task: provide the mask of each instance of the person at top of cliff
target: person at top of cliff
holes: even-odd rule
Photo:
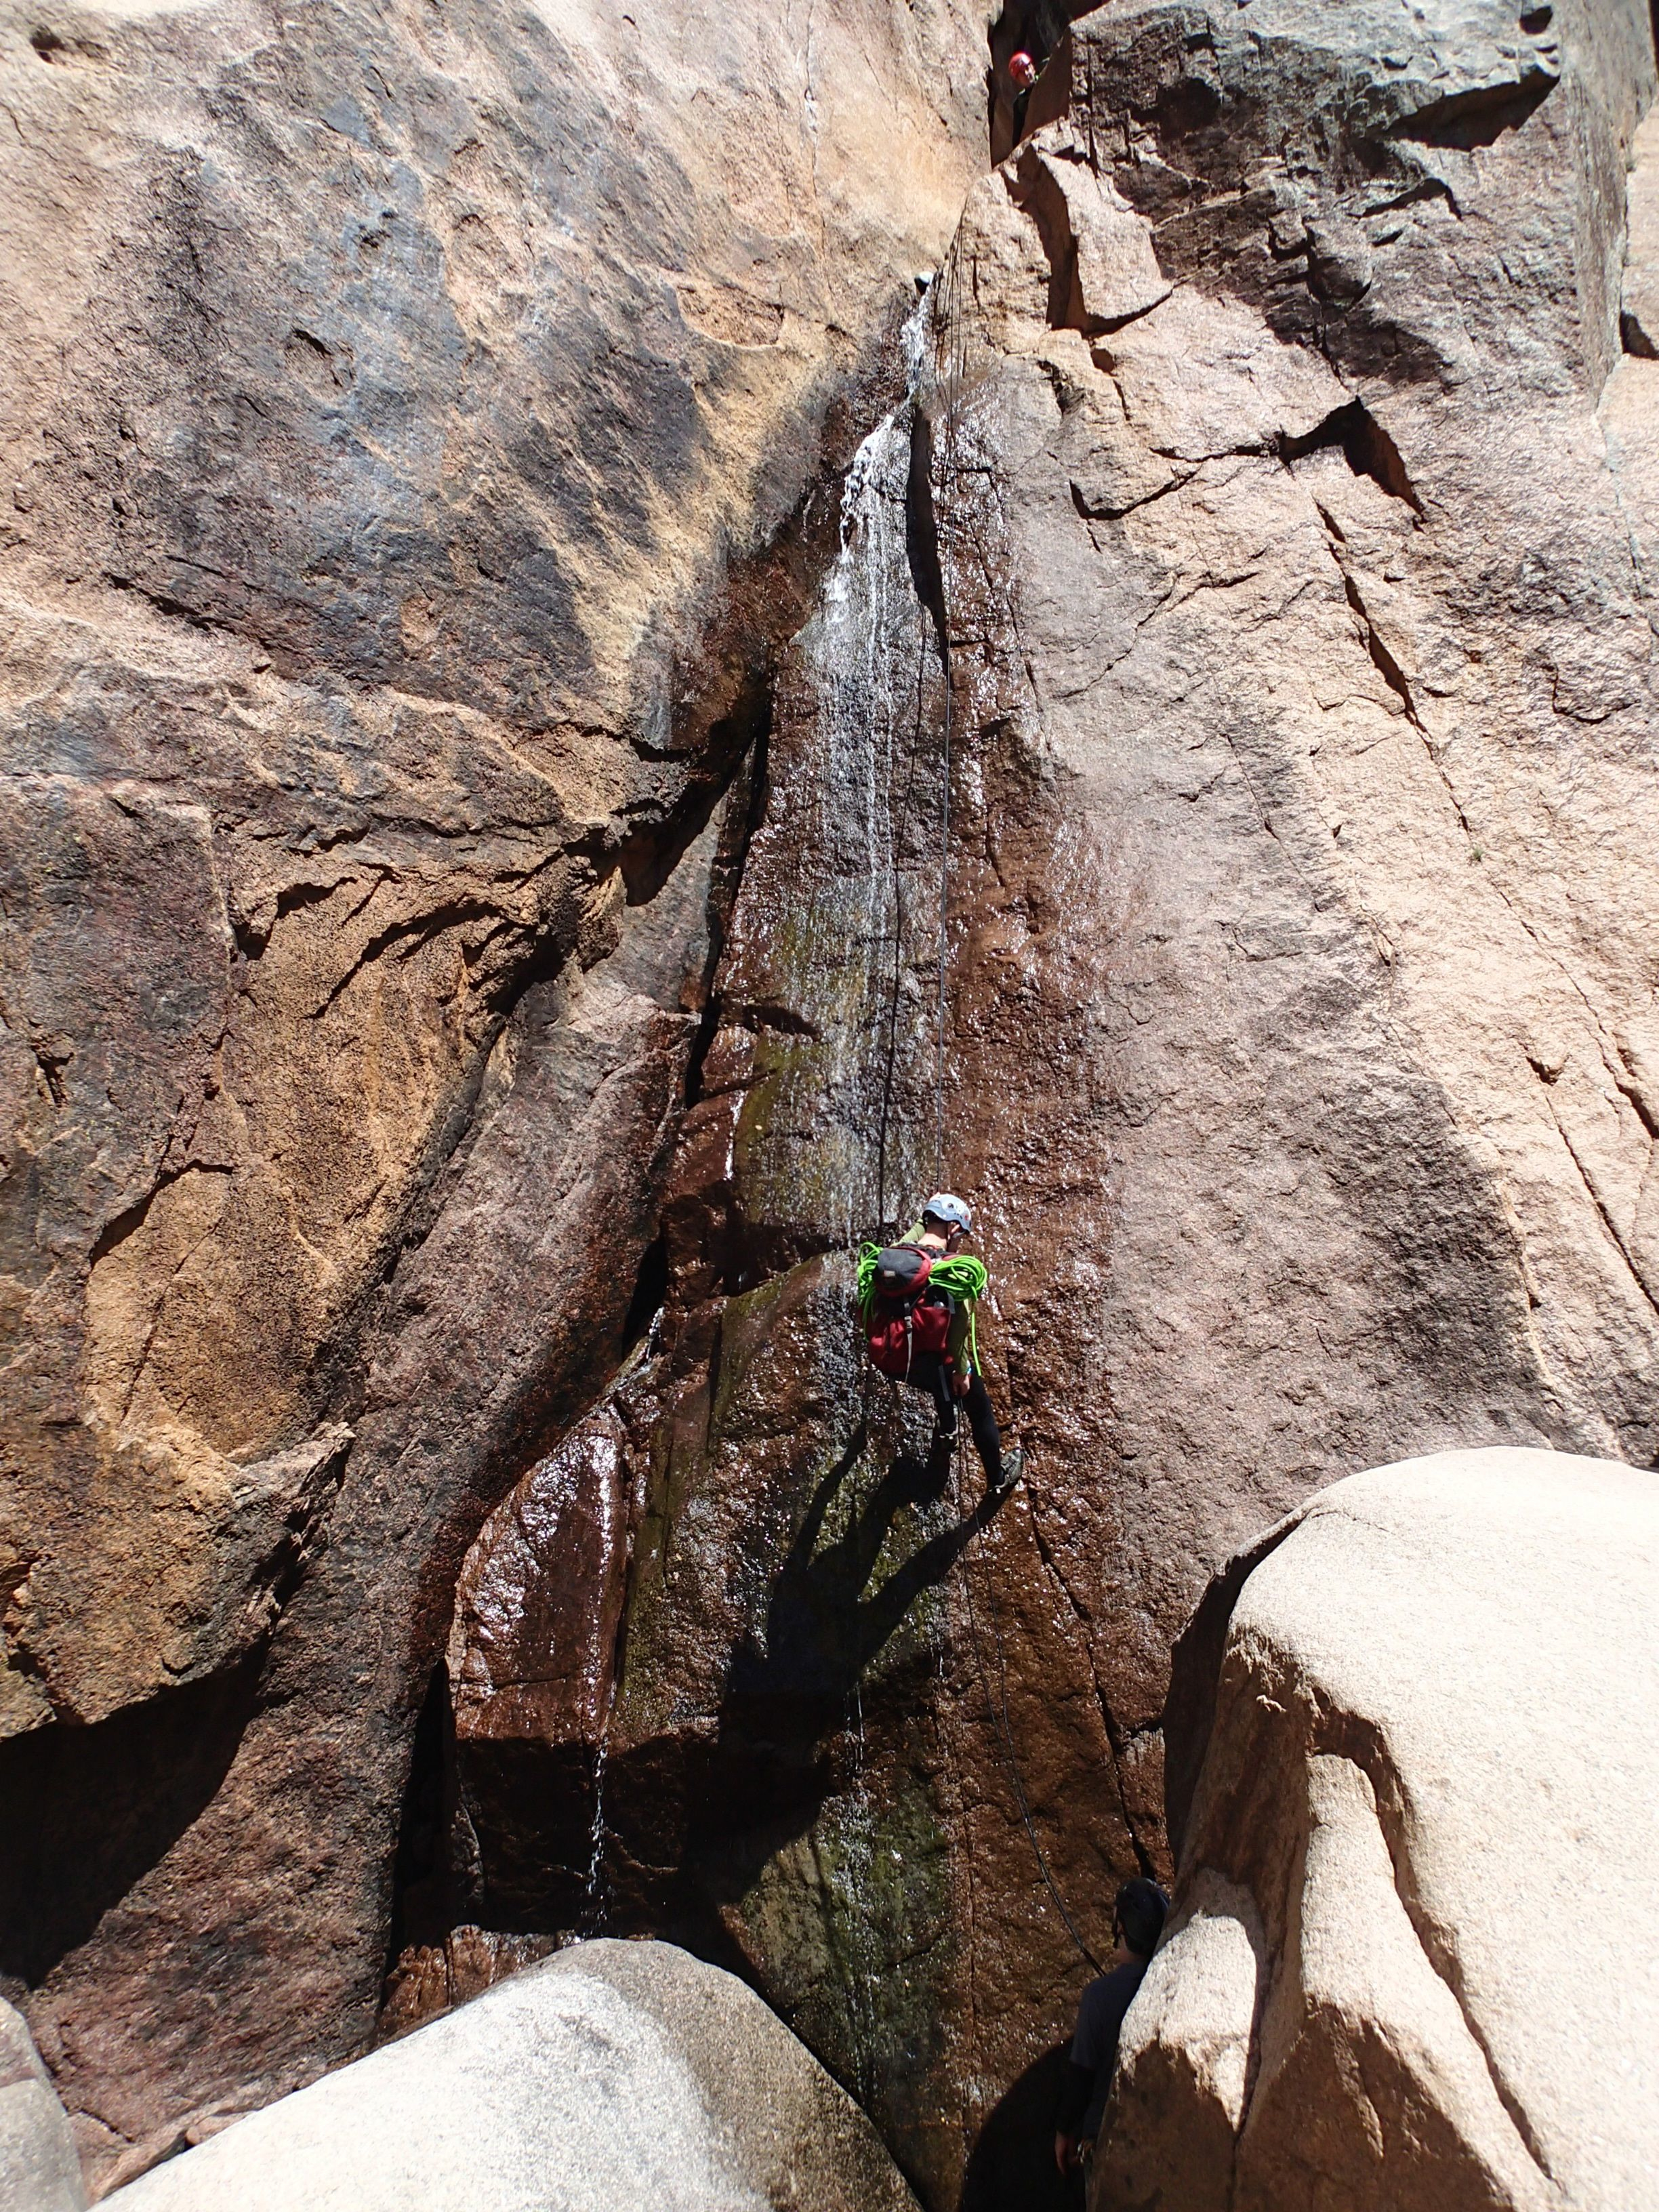
[[[1119,1887],[1115,1902],[1114,1932],[1115,1946],[1110,1971],[1089,1984],[1081,1996],[1057,2118],[1054,2154],[1061,2174],[1071,2173],[1091,2151],[1103,2124],[1116,2060],[1122,2023],[1163,1933],[1170,1900],[1159,1884],[1139,1876]]]
[[[1007,65],[1008,75],[1012,89],[1012,141],[1016,146],[1024,136],[1031,92],[1040,76],[1040,64],[1030,52],[1021,48],[1011,57]]]
[[[858,1302],[871,1358],[878,1370],[931,1396],[935,1407],[933,1458],[940,1468],[948,1463],[958,1431],[958,1401],[966,1407],[970,1429],[991,1489],[1010,1489],[1023,1472],[1024,1453],[1017,1449],[1003,1454],[1000,1431],[978,1361],[975,1310],[989,1279],[982,1261],[962,1251],[971,1227],[971,1211],[955,1194],[937,1193],[925,1202],[920,1219],[894,1247],[863,1246],[858,1257]]]

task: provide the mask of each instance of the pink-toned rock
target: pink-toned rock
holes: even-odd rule
[[[1093,2212],[1298,2208],[1622,2208],[1643,2199],[1656,2154],[1659,1984],[1642,1929],[1651,1893],[1640,1846],[1659,1804],[1659,1766],[1649,1744],[1659,1567],[1659,1477],[1620,1465],[1531,1449],[1446,1452],[1352,1476],[1322,1491],[1213,1589],[1182,1655],[1182,1717],[1170,1733],[1184,1786],[1172,1794],[1182,1862],[1170,1932],[1125,2021],[1115,2094],[1091,2194]]]

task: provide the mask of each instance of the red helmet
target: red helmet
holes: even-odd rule
[[[1038,72],[1036,64],[1030,52],[1022,49],[1015,52],[1011,58],[1007,65],[1010,77],[1019,90],[1028,89],[1036,80]]]

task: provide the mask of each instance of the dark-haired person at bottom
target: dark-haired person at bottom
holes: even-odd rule
[[[1115,2065],[1122,2023],[1162,1935],[1170,1901],[1159,1884],[1139,1876],[1119,1887],[1115,1902],[1114,1930],[1116,1944],[1111,1970],[1087,1985],[1080,2000],[1066,2076],[1061,2093],[1054,2146],[1055,2162],[1062,2174],[1071,2174],[1091,2152],[1103,2122]]]

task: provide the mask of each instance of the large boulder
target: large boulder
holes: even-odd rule
[[[84,2212],[86,2200],[71,2129],[20,2013],[0,1999],[0,2203],[10,2212]]]
[[[1170,1933],[1127,2018],[1112,2123],[1091,2204],[1146,2212],[1437,2212],[1449,2207],[1627,2209],[1650,2201],[1659,2153],[1659,1928],[1647,1848],[1659,1822],[1659,1760],[1651,1726],[1659,1686],[1659,1477],[1621,1465],[1530,1449],[1442,1453],[1353,1476],[1323,1491],[1202,1609],[1178,1662],[1170,1815],[1182,1828],[1181,1871]],[[1184,1778],[1201,1754],[1194,1793],[1184,1807]]]
[[[763,2002],[741,1981],[666,1944],[605,1942],[578,1946],[501,1984],[443,2019],[287,2098],[154,2171],[108,2201],[137,2212],[403,2212],[409,2205],[458,2212],[628,2212],[653,2204],[680,2212],[763,2212],[768,2206],[811,2206],[814,2212],[914,2212],[915,2200],[865,2118]]]

